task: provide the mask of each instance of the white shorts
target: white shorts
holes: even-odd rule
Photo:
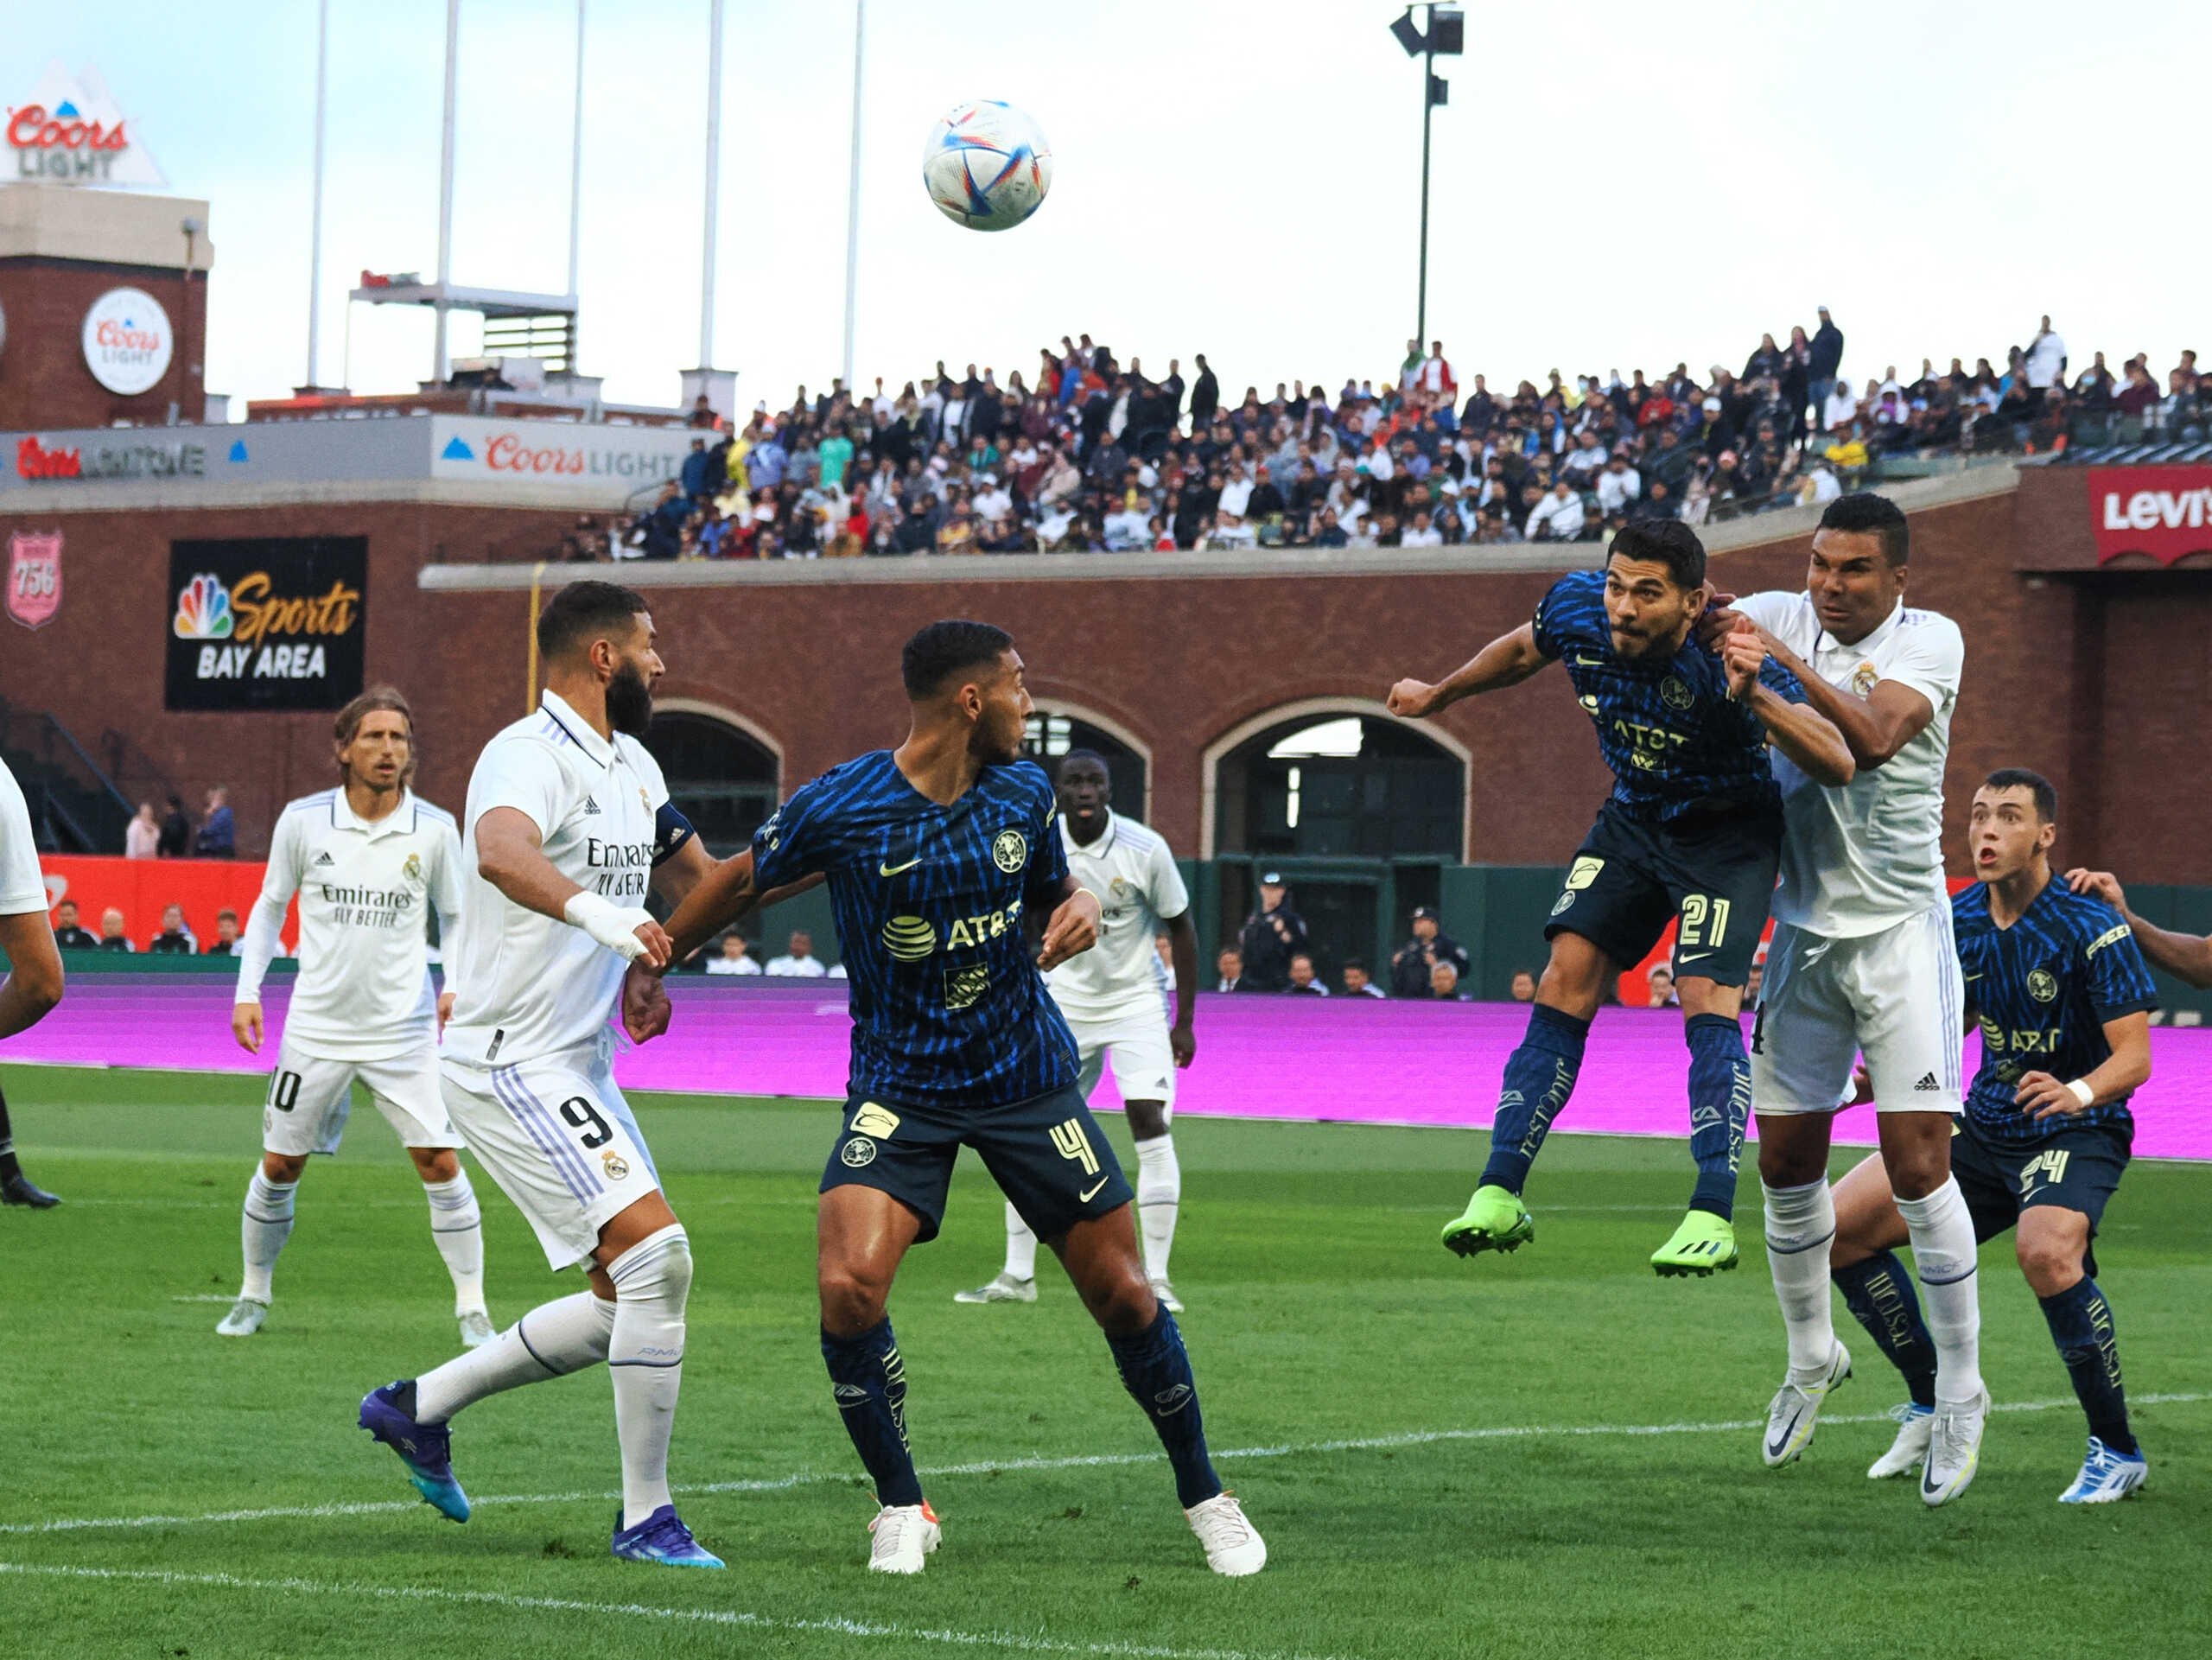
[[[1082,1071],[1077,1088],[1087,1100],[1100,1081],[1109,1058],[1122,1101],[1156,1101],[1163,1103],[1164,1116],[1171,1118],[1177,1080],[1166,1015],[1157,1008],[1096,1021],[1068,1020],[1077,1046]]]
[[[288,1034],[283,1041],[264,1100],[264,1151],[291,1157],[338,1151],[350,1114],[352,1083],[358,1078],[370,1091],[373,1101],[406,1148],[457,1148],[467,1145],[452,1125],[441,1095],[437,1053],[428,1041],[411,1053],[378,1059],[328,1059],[306,1053]]]
[[[1833,1112],[1851,1096],[1853,1062],[1864,1053],[1878,1111],[1959,1112],[1962,1091],[1962,998],[1949,906],[1945,903],[1882,932],[1858,938],[1828,938],[1778,925],[1770,946],[1751,1057],[1754,1110],[1772,1115]]]
[[[550,1266],[556,1271],[588,1259],[607,1222],[659,1186],[657,1172],[630,1108],[611,1076],[610,1045],[594,1044],[573,1051],[486,1070],[446,1060],[442,1069],[444,1099],[454,1123],[466,1132],[471,1151],[535,1231]]]

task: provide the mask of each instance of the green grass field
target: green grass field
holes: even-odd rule
[[[27,1169],[67,1201],[52,1213],[2,1212],[0,1630],[22,1656],[925,1655],[960,1651],[1141,1656],[1879,1656],[2205,1655],[2212,1646],[2202,1560],[2212,1523],[2212,1170],[2139,1165],[2111,1208],[2101,1256],[2153,1476],[2139,1500],[2083,1511],[2057,1505],[2085,1434],[2036,1307],[2001,1242],[1984,1255],[1984,1364],[1998,1402],[1977,1485],[1953,1508],[1927,1512],[1910,1484],[1866,1481],[1901,1390],[1870,1344],[1802,1464],[1777,1473],[1760,1466],[1754,1425],[1779,1374],[1779,1321],[1755,1243],[1735,1275],[1662,1283],[1644,1266],[1689,1185],[1680,1143],[1555,1137],[1531,1189],[1541,1237],[1517,1256],[1459,1262],[1435,1243],[1436,1225],[1463,1202],[1483,1140],[1453,1132],[1187,1122],[1177,1126],[1186,1183],[1175,1272],[1217,1460],[1270,1542],[1267,1572],[1234,1583],[1207,1574],[1149,1434],[1064,1280],[1032,1307],[956,1307],[950,1293],[996,1270],[1001,1207],[981,1168],[964,1161],[943,1239],[912,1256],[893,1304],[910,1377],[912,1433],[947,1541],[918,1580],[888,1582],[863,1570],[872,1504],[833,1409],[818,1355],[811,1277],[812,1193],[835,1119],[818,1106],[645,1097],[638,1104],[699,1263],[673,1468],[683,1513],[732,1571],[703,1575],[616,1562],[606,1555],[617,1468],[604,1370],[493,1398],[456,1420],[456,1465],[478,1511],[458,1528],[414,1501],[395,1460],[353,1425],[362,1391],[447,1357],[455,1335],[417,1184],[374,1111],[357,1109],[346,1152],[310,1170],[268,1328],[247,1342],[212,1334],[238,1276],[238,1205],[258,1142],[258,1086],[252,1079],[12,1068],[4,1076]],[[523,1222],[480,1174],[497,1320],[560,1292]],[[1756,1179],[1746,1177],[1747,1238],[1758,1238]]]

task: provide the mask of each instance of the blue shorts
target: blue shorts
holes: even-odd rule
[[[1077,1222],[1103,1217],[1133,1201],[1134,1193],[1078,1090],[1071,1084],[1008,1106],[982,1110],[893,1106],[856,1097],[849,1099],[842,1129],[825,1168],[820,1192],[847,1185],[863,1185],[887,1193],[921,1218],[918,1243],[933,1239],[939,1231],[953,1170],[961,1146],[974,1148],[1005,1195],[1033,1231],[1047,1242],[1059,1239]]]
[[[1749,805],[1651,824],[1637,820],[1608,801],[1580,849],[1544,932],[1548,940],[1565,932],[1586,938],[1623,967],[1636,965],[1650,951],[1671,921],[1681,920],[1673,967],[1678,976],[1707,976],[1721,985],[1744,987],[1765,927],[1778,871],[1782,832],[1780,811]]]

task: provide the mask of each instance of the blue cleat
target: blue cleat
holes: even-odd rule
[[[426,1503],[453,1521],[465,1523],[471,1513],[467,1497],[454,1477],[449,1460],[449,1433],[447,1426],[420,1423],[412,1417],[416,1401],[413,1380],[403,1380],[376,1389],[361,1400],[359,1425],[395,1452],[409,1472],[409,1479]]]
[[[2139,1450],[2135,1454],[2123,1454],[2107,1446],[2100,1438],[2090,1436],[2085,1461],[2075,1481],[2058,1500],[2064,1504],[2103,1504],[2126,1498],[2141,1487],[2147,1477],[2147,1460]]]
[[[721,1569],[727,1563],[699,1545],[671,1504],[657,1508],[644,1522],[630,1529],[621,1527],[621,1510],[617,1510],[610,1553],[617,1558],[677,1567]]]

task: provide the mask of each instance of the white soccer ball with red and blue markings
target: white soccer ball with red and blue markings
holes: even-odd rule
[[[1001,101],[974,100],[957,105],[935,124],[925,145],[922,173],[930,197],[942,213],[969,229],[1001,232],[1022,223],[1039,207],[1052,185],[1052,156],[1042,133],[1026,112]]]

